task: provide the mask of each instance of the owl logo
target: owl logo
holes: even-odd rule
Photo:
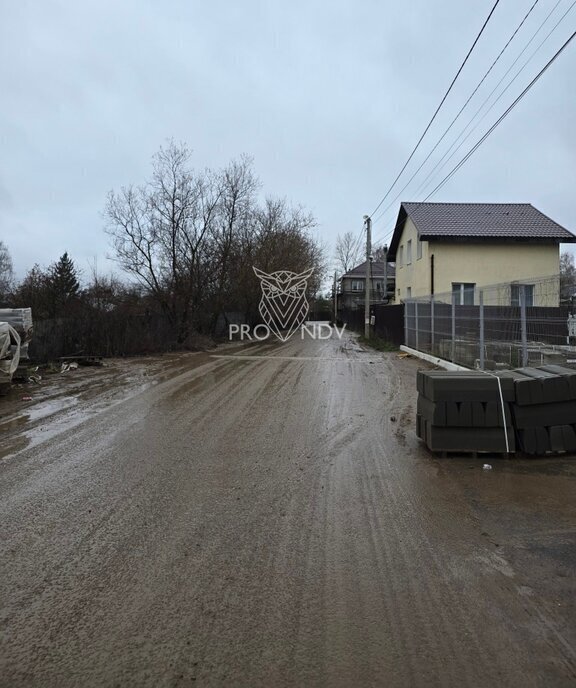
[[[258,307],[261,316],[268,327],[280,341],[286,342],[304,322],[308,313],[309,307],[306,297],[307,280],[311,276],[313,268],[299,274],[289,271],[278,271],[268,274],[254,267],[254,271],[261,283],[262,297]]]

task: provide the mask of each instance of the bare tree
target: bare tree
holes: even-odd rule
[[[258,248],[256,254],[256,265],[268,273],[277,270],[288,270],[299,272],[312,268],[314,272],[308,282],[309,295],[316,294],[319,289],[325,268],[323,247],[311,237],[310,232],[317,224],[313,215],[301,207],[290,207],[284,199],[269,199],[258,213]]]
[[[386,260],[387,254],[387,246],[381,245],[374,248],[372,253],[374,262],[381,262]]]
[[[247,245],[246,240],[254,236],[256,229],[256,194],[260,186],[260,182],[252,171],[252,161],[248,156],[244,156],[238,161],[233,161],[218,174],[219,200],[216,217],[211,229],[212,251],[212,266],[210,273],[213,298],[212,311],[214,327],[219,316],[226,318],[226,308],[239,288],[236,278],[236,264],[242,260],[242,254]]]
[[[105,211],[108,232],[112,239],[116,257],[123,269],[134,276],[167,315],[175,331],[177,342],[183,344],[191,331],[214,332],[219,319],[229,311],[239,310],[247,314],[254,313],[259,295],[259,284],[252,270],[254,265],[266,270],[302,270],[313,267],[315,272],[310,284],[317,288],[320,284],[322,265],[322,250],[308,233],[315,225],[314,218],[302,208],[290,208],[284,200],[267,200],[263,206],[258,204],[257,195],[260,184],[252,169],[252,160],[245,156],[218,172],[207,170],[197,175],[189,166],[190,153],[185,146],[172,143],[165,149],[161,149],[153,158],[153,173],[150,181],[139,187],[132,186],[109,194]]]
[[[10,254],[6,245],[0,239],[0,301],[6,301],[14,285],[13,263]]]
[[[48,318],[52,311],[52,293],[50,287],[50,276],[47,270],[43,269],[36,263],[27,273],[14,290],[12,301],[16,307],[31,307],[34,319],[41,319]]]
[[[110,192],[105,212],[108,222],[107,231],[112,239],[118,261],[124,270],[136,277],[153,295],[175,328],[178,342],[183,344],[189,333],[193,312],[200,307],[205,285],[205,278],[203,249],[207,243],[221,193],[210,176],[195,176],[188,165],[190,154],[186,146],[171,142],[166,149],[162,148],[153,158],[153,173],[151,181],[142,186],[124,188],[118,193]]]
[[[347,232],[342,235],[338,235],[336,243],[335,257],[337,268],[342,274],[346,273],[360,263],[363,255],[363,248],[361,244],[352,232]]]

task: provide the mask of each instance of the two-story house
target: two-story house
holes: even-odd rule
[[[507,282],[511,284],[509,291],[509,303],[518,305],[519,285],[523,285],[528,305],[558,306],[559,290],[540,294],[534,288],[534,281],[559,274],[559,244],[576,242],[576,236],[529,204],[454,203],[402,202],[388,252],[388,260],[396,262],[396,301],[434,294],[452,292],[458,304],[474,303],[474,288]]]
[[[348,309],[364,308],[365,298],[366,270],[366,260],[340,277],[338,300],[341,308]],[[370,305],[384,304],[394,297],[394,285],[395,265],[383,261],[371,261]]]

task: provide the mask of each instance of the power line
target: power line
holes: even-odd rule
[[[424,160],[412,175],[408,181],[387,207],[374,219],[374,223],[387,212],[398,199],[420,171],[449,132],[460,116],[491,72],[528,18],[539,1],[535,0],[532,5],[508,40],[468,98],[442,135],[428,154]]]
[[[361,249],[363,243],[364,233],[364,227],[363,225],[356,240],[354,244],[354,254],[357,254]]]
[[[464,60],[460,66],[449,87],[425,129],[396,178],[374,210],[370,215],[374,215],[388,196],[400,177],[403,173],[431,126],[464,67],[494,12],[500,0],[496,0],[480,31],[476,37]]]
[[[469,133],[455,150],[453,150],[460,139],[489,101],[498,88],[525,52],[548,21],[562,0],[557,0],[557,2],[544,19],[507,70],[487,97],[452,143],[430,171],[417,190],[415,195],[419,195],[420,191],[426,187],[428,181],[434,174],[438,170],[442,169],[461,147],[510,86],[519,75],[572,8],[576,2],[573,3],[554,26],[523,66],[503,90],[499,97],[494,102],[482,117],[478,123]],[[385,235],[382,241],[392,234],[393,230]],[[385,210],[375,220],[376,223],[383,215]]]
[[[477,123],[456,148],[454,148],[463,135],[482,111],[507,76],[527,49],[561,1],[559,0],[554,7],[517,57],[466,125],[426,177],[416,192],[418,195],[427,185],[428,181],[434,175],[437,170],[441,170],[456,153],[511,86],[536,54],[560,24],[565,17],[572,9],[576,5],[576,1],[572,3],[569,7],[533,52],[528,59],[504,88],[500,94],[480,119]]]
[[[464,139],[450,155],[446,161],[442,163],[464,133],[470,126],[526,50],[548,20],[561,1],[558,1],[533,35],[501,79],[473,116],[468,123],[428,175],[417,191],[417,195],[427,184],[427,181],[433,176],[437,169],[442,169],[447,163],[456,153],[475,130],[490,111],[502,97],[519,75],[525,68],[542,46],[556,29],[565,17],[576,4],[576,0],[569,7],[535,50],[529,58],[505,87],[502,92],[490,107],[484,114],[480,120]],[[468,158],[469,156],[456,166],[456,167],[426,198],[426,200],[447,181]],[[378,243],[384,242],[388,237],[392,235],[397,227],[389,231]],[[543,71],[535,77],[536,81],[546,69],[550,66],[551,62],[545,66]],[[552,62],[566,46],[566,43],[560,50],[558,54],[553,57]],[[516,99],[511,107],[519,101]],[[527,93],[526,89],[520,97]],[[487,134],[491,133],[493,126]],[[475,146],[470,155],[474,152]],[[568,41],[572,40],[572,36]],[[528,91],[531,86],[529,84]]]
[[[451,171],[425,198],[424,202],[440,189],[466,162],[497,127],[507,116],[542,76],[576,36],[575,31],[532,80],[521,93],[482,137],[476,143],[472,148],[459,162]],[[391,234],[400,226],[397,224]]]
[[[424,200],[425,202],[429,198],[447,182],[457,171],[473,154],[479,147],[522,99],[566,48],[569,44],[576,36],[576,30],[547,63],[522,92],[507,109],[479,140],[473,147],[460,161],[452,170],[433,190]]]

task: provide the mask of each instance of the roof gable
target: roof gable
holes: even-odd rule
[[[406,219],[409,216],[416,228],[421,240],[460,242],[517,242],[550,243],[576,243],[576,236],[539,211],[530,204],[453,203],[402,202],[388,254],[389,260],[394,260]]]
[[[379,277],[384,278],[385,276],[390,277],[394,275],[394,267],[389,264],[386,266],[384,261],[372,261],[371,274],[373,279]],[[364,278],[366,275],[366,260],[364,262],[353,268],[344,274],[343,274],[341,278]]]

